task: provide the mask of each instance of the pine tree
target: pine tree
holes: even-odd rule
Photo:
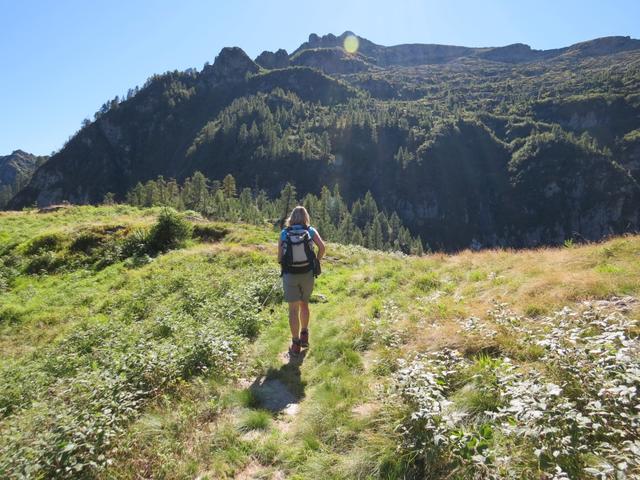
[[[249,138],[249,133],[246,124],[242,123],[239,129],[238,134],[238,141],[241,145],[242,144],[246,143],[248,138]]]
[[[363,246],[365,245],[365,241],[364,236],[361,230],[356,226],[353,233],[352,238],[350,243],[354,245],[358,245]]]
[[[378,213],[377,205],[374,198],[370,191],[366,192],[362,205],[363,214],[364,220],[367,223],[373,222],[376,217]]]
[[[320,138],[320,150],[322,155],[324,159],[328,159],[330,157],[331,151],[331,144],[328,132],[324,131]]]
[[[278,202],[278,210],[280,213],[280,223],[282,228],[286,219],[297,204],[296,194],[297,194],[295,186],[288,182],[282,190]]]
[[[411,249],[411,253],[415,255],[422,256],[424,252],[421,238],[418,236],[413,240]]]
[[[137,206],[139,207],[144,205],[144,187],[141,182],[138,182],[133,189],[128,192],[126,196],[126,202],[131,205]]]
[[[112,192],[108,192],[104,195],[103,200],[103,202],[101,202],[105,205],[111,205],[115,204],[115,194]]]
[[[191,179],[192,199],[193,208],[198,211],[202,211],[204,210],[209,192],[208,181],[206,177],[199,171],[196,171]],[[234,182],[233,180],[235,190],[235,179]]]
[[[227,174],[223,180],[222,184],[222,188],[225,198],[233,198],[237,195],[235,178],[231,174]]]
[[[368,235],[367,241],[369,248],[377,250],[383,250],[384,246],[384,242],[382,230],[380,222],[377,216],[372,223],[369,230]]]
[[[344,215],[340,223],[336,236],[336,241],[348,244],[353,242],[353,238],[355,231],[356,227],[350,214],[347,211]]]

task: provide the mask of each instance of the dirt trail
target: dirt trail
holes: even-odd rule
[[[294,420],[299,411],[300,403],[304,398],[304,385],[301,380],[300,368],[306,355],[306,349],[298,356],[294,357],[284,354],[282,358],[283,362],[280,369],[270,369],[265,373],[256,378],[252,383],[244,385],[253,393],[258,403],[257,407],[268,410],[274,414],[274,426],[285,436],[289,435],[294,424]],[[286,478],[283,472],[261,464],[257,460],[253,460],[233,478],[237,480],[282,480]],[[250,432],[252,439],[257,441],[262,434],[257,431]]]

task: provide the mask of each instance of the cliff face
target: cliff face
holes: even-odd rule
[[[528,246],[560,243],[568,238],[596,240],[611,233],[639,230],[640,76],[634,67],[640,59],[638,41],[622,37],[610,37],[555,50],[537,51],[521,43],[493,49],[421,44],[384,47],[359,37],[358,52],[347,53],[342,47],[350,31],[340,35],[313,36],[295,52],[264,52],[253,62],[240,48],[226,48],[200,72],[174,72],[152,77],[136,95],[98,115],[33,175],[30,182],[10,201],[12,209],[35,203],[41,206],[66,200],[76,203],[96,203],[111,191],[120,200],[138,182],[157,177],[183,179],[198,170],[215,179],[232,173],[240,186],[262,189],[275,196],[287,181],[294,182],[300,195],[337,184],[348,201],[372,192],[382,208],[397,211],[406,225],[435,249],[456,249],[477,246]]]

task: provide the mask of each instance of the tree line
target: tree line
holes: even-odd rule
[[[161,176],[143,183],[139,182],[126,194],[126,203],[138,207],[169,206],[179,210],[193,210],[215,220],[261,224],[267,223],[281,227],[294,206],[302,204],[309,211],[313,223],[327,240],[340,243],[358,245],[377,250],[388,251],[399,251],[406,254],[423,255],[424,247],[420,236],[413,237],[396,212],[387,212],[380,209],[372,194],[368,192],[349,206],[341,195],[337,184],[331,189],[324,185],[319,195],[309,193],[299,199],[295,185],[287,182],[277,198],[270,198],[265,191],[246,188],[238,189],[235,178],[229,173],[221,180],[210,180],[199,171],[181,183],[173,179],[166,179]],[[105,203],[113,203],[114,195],[106,194]]]

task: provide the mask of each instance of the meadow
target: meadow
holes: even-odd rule
[[[640,473],[640,426],[636,393],[640,385],[639,343],[640,237],[628,235],[599,243],[530,250],[485,250],[417,257],[331,243],[312,299],[311,346],[304,356],[290,360],[285,354],[289,340],[286,304],[282,303],[275,253],[276,232],[272,227],[208,221],[196,213],[119,206],[69,207],[43,214],[33,210],[0,213],[0,474],[1,478],[296,478],[461,478],[632,478]]]

